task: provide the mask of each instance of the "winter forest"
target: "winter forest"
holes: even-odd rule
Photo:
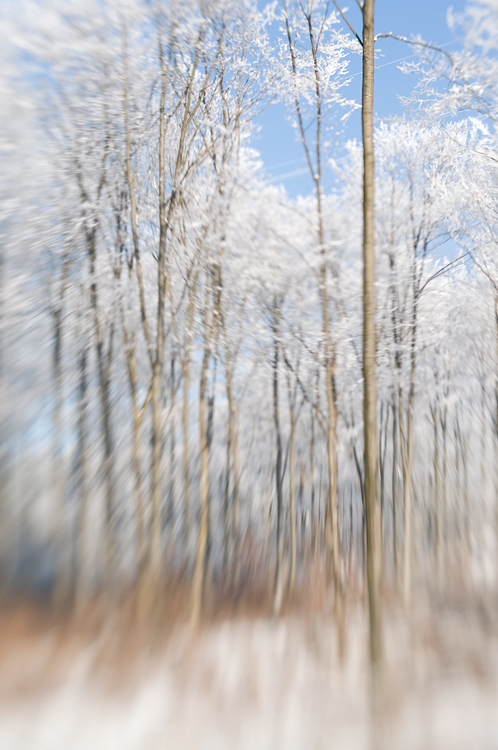
[[[352,0],[349,8],[324,0],[280,0],[269,5],[248,0],[44,0],[11,4],[1,21],[0,228],[0,529],[1,663],[17,652],[21,689],[6,666],[1,683],[0,735],[3,748],[25,748],[28,736],[51,748],[330,747],[457,748],[497,746],[498,664],[497,592],[498,578],[498,5],[496,0],[474,0],[446,17],[456,43],[445,49],[432,40],[374,27],[374,0]],[[111,660],[114,671],[149,654],[171,680],[168,719],[144,697],[128,734],[122,718],[99,720],[78,692],[65,710],[45,683],[49,670],[70,674],[76,658],[70,648],[91,656],[90,677]],[[275,106],[285,107],[310,189],[294,196],[269,176],[259,151],[261,114]],[[390,44],[396,44],[412,93],[403,97],[403,115],[375,117],[374,68]],[[34,659],[44,702],[33,725],[25,701]],[[253,674],[256,709],[229,703],[249,701],[242,688]],[[437,706],[430,724],[421,702],[429,684]],[[175,684],[178,659],[189,676],[182,701]],[[363,120],[360,138],[347,135],[351,117]],[[218,694],[219,725],[204,692]],[[72,703],[88,706],[82,726]],[[362,98],[351,81],[361,70]]]

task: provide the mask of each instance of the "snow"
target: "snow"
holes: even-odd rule
[[[348,656],[342,669],[336,659],[334,626],[325,616],[311,621],[290,618],[275,622],[269,620],[233,621],[207,627],[193,642],[180,629],[160,654],[141,655],[133,679],[110,684],[96,666],[97,643],[82,649],[57,683],[38,691],[28,690],[2,701],[0,712],[0,747],[10,750],[41,748],[45,750],[185,750],[192,748],[227,750],[361,749],[371,747],[372,731],[366,663],[366,623],[359,614],[351,616],[348,631]],[[448,636],[447,648],[458,656],[458,641],[463,635],[476,649],[490,648],[490,653],[482,654],[488,666],[486,674],[470,669],[466,659],[458,657],[443,669],[435,651],[426,644],[422,650],[401,615],[390,619],[388,626],[386,696],[380,731],[382,748],[465,750],[498,747],[498,653],[495,645],[476,643],[476,619],[452,613],[441,617],[438,624]],[[49,641],[38,643],[38,669],[54,669]],[[31,660],[36,656],[30,652],[18,657]]]

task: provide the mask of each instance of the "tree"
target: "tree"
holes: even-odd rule
[[[364,395],[363,405],[365,466],[365,497],[367,532],[367,568],[370,626],[370,655],[373,666],[380,663],[382,656],[382,549],[378,484],[377,390],[376,371],[375,244],[374,213],[375,209],[374,186],[375,178],[373,124],[374,74],[374,0],[364,0],[362,9],[363,17],[363,42],[362,128],[363,136],[363,361]]]

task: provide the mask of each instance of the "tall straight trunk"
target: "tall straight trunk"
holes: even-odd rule
[[[363,402],[365,465],[364,473],[367,547],[367,570],[370,634],[370,657],[373,667],[382,660],[383,644],[382,601],[382,546],[379,500],[378,471],[377,402],[376,354],[375,245],[374,212],[375,208],[374,187],[375,176],[373,126],[374,72],[374,0],[363,0],[363,53],[362,108],[363,162],[364,173],[363,186],[363,360],[364,398]]]
[[[455,474],[453,488],[453,505],[450,526],[452,529],[452,536],[453,544],[457,549],[461,542],[460,506],[463,506],[463,493],[461,494],[462,483],[461,470],[461,442],[459,439],[459,423],[458,408],[455,408],[455,415],[454,440],[455,462]]]
[[[496,564],[498,568],[498,293],[495,288],[495,326],[496,366],[495,395],[495,409],[494,426],[495,476],[495,516],[494,520],[497,552],[496,559]]]
[[[343,590],[340,567],[338,522],[337,515],[337,456],[336,447],[337,409],[335,401],[333,364],[328,357],[325,369],[326,377],[326,390],[328,410],[327,449],[328,491],[326,521],[328,526],[329,544],[329,552],[332,556],[332,566],[334,582],[335,609],[338,631],[339,658],[343,658],[345,651],[345,619]]]
[[[303,460],[300,460],[299,467],[299,492],[298,501],[299,499],[298,508],[299,512],[298,516],[301,520],[300,526],[301,530],[300,546],[301,554],[302,556],[307,550],[307,525],[308,513],[305,509],[304,500],[305,472],[305,464]]]
[[[189,417],[190,364],[191,333],[193,328],[195,305],[195,286],[197,279],[196,273],[192,284],[189,288],[188,306],[187,315],[187,329],[184,349],[183,372],[183,392],[182,415],[183,443],[183,469],[184,487],[183,510],[183,523],[185,550],[185,557],[188,559],[192,531],[190,487],[190,460]]]
[[[464,538],[465,550],[465,564],[467,577],[470,581],[471,570],[470,565],[471,561],[472,543],[472,536],[474,525],[474,519],[471,513],[469,492],[468,471],[468,443],[462,435],[462,453],[463,475],[463,524],[465,539]]]
[[[165,337],[164,324],[166,248],[168,224],[166,212],[165,181],[165,144],[166,122],[165,104],[167,77],[161,49],[161,86],[159,112],[158,176],[159,236],[157,262],[157,323],[155,356],[152,365],[152,394],[151,479],[151,529],[150,552],[150,574],[153,587],[158,585],[161,577],[162,555],[162,499],[161,464],[163,439],[162,430],[162,381]],[[168,214],[171,214],[175,194],[170,197]]]
[[[387,404],[385,418],[384,420],[384,402],[382,402],[381,407],[379,438],[379,449],[380,487],[380,501],[381,523],[381,534],[383,539],[385,533],[384,529],[385,519],[385,463],[387,448],[387,440],[389,421],[389,404]]]
[[[90,594],[90,577],[87,541],[88,490],[88,479],[87,475],[88,463],[87,403],[88,399],[87,366],[87,359],[88,353],[86,344],[83,344],[79,365],[80,372],[78,402],[78,504],[77,527],[77,541],[75,575],[75,601],[77,608],[81,609],[86,602]]]
[[[55,542],[56,568],[53,594],[55,606],[59,608],[67,601],[70,593],[71,580],[69,546],[69,535],[63,460],[63,428],[62,421],[63,399],[62,338],[62,327],[64,298],[67,285],[69,269],[69,263],[66,255],[63,261],[58,298],[53,314],[53,336],[54,340],[53,353],[53,387],[54,391],[53,426],[53,490],[56,503],[55,530]]]
[[[190,355],[187,354],[183,369],[183,390],[182,413],[183,453],[183,477],[184,483],[183,506],[183,530],[185,550],[185,557],[187,560],[190,547],[191,529],[190,487],[190,470],[189,463],[190,459],[189,450],[189,399],[190,377]]]
[[[476,532],[479,539],[485,539],[485,530],[487,523],[486,514],[486,501],[485,503],[487,484],[487,398],[485,380],[483,375],[481,383],[481,429],[480,452],[480,494],[481,500],[479,508],[476,508],[477,518],[477,525]]]
[[[232,537],[234,541],[234,553],[236,561],[234,572],[236,583],[238,586],[240,569],[240,562],[239,547],[241,539],[240,522],[240,508],[239,485],[239,467],[238,448],[239,426],[239,407],[237,407],[234,417],[233,436],[233,454],[232,458],[233,466],[233,512],[232,516],[233,520]]]
[[[273,374],[273,414],[276,444],[276,468],[275,472],[277,501],[276,524],[276,565],[274,589],[273,612],[276,617],[280,612],[283,599],[283,555],[284,543],[282,518],[283,514],[282,465],[282,445],[279,414],[279,379],[278,375],[279,359],[279,309],[276,301],[274,307],[274,351]]]
[[[393,528],[393,557],[395,578],[397,581],[398,573],[397,535],[398,517],[397,509],[398,504],[397,483],[398,439],[397,406],[396,408],[394,388],[393,389],[392,411],[393,415],[392,436],[393,449],[392,464],[392,506]]]
[[[105,571],[106,583],[110,594],[114,595],[117,582],[115,578],[116,570],[116,543],[114,525],[115,503],[115,487],[113,441],[112,435],[111,418],[110,376],[112,361],[112,348],[113,330],[111,326],[109,348],[105,363],[103,351],[99,352],[99,370],[100,390],[104,437],[104,460],[103,464],[104,472],[105,502]]]
[[[140,452],[141,452],[141,436],[140,421],[137,415],[134,415],[133,420],[132,447],[132,459],[133,471],[135,479],[135,505],[137,548],[137,576],[140,581],[143,573],[146,560],[146,554],[147,544],[145,518],[145,509]]]
[[[435,494],[436,518],[436,561],[438,580],[442,573],[442,529],[441,506],[440,489],[439,466],[439,424],[437,406],[432,412],[434,436],[434,472]]]
[[[151,519],[150,558],[149,562],[152,585],[158,585],[160,578],[162,552],[161,533],[162,528],[161,517],[161,488],[160,471],[162,448],[161,409],[161,383],[162,369],[160,360],[156,359],[153,366],[152,385],[152,430],[151,493]]]
[[[291,560],[289,578],[289,593],[292,594],[294,589],[296,570],[297,550],[296,527],[296,502],[295,483],[296,461],[295,441],[296,423],[295,415],[291,415],[291,422],[290,444],[289,465],[289,488],[290,492],[289,496],[290,502],[290,528],[291,550]]]
[[[457,488],[462,488],[460,500],[461,509],[455,508],[459,544],[461,556],[462,572],[466,580],[468,579],[470,556],[470,530],[471,520],[468,506],[467,445],[462,435],[461,422],[458,408],[456,414],[455,439],[455,449],[457,457]]]
[[[207,286],[204,316],[204,347],[199,386],[199,426],[200,448],[200,515],[195,564],[192,585],[191,616],[190,624],[192,629],[196,628],[200,619],[202,608],[206,571],[207,553],[209,530],[209,501],[210,495],[209,472],[209,413],[207,400],[208,387],[208,370],[211,353],[211,341],[215,323],[213,310],[212,320],[208,321],[210,290]]]
[[[411,598],[411,558],[412,548],[411,511],[412,472],[413,464],[413,414],[415,394],[416,359],[416,345],[418,302],[414,291],[414,298],[411,322],[410,363],[409,387],[406,420],[406,426],[403,414],[402,392],[400,387],[398,393],[398,407],[400,431],[400,441],[403,471],[403,516],[404,536],[403,559],[403,599],[405,607],[409,606]]]
[[[349,517],[349,551],[348,555],[349,559],[349,568],[348,575],[349,581],[351,581],[353,569],[353,563],[356,556],[355,554],[354,535],[354,529],[353,506],[353,486],[351,483],[350,494]]]
[[[175,538],[173,529],[174,529],[175,496],[176,476],[176,436],[175,411],[176,397],[175,370],[176,354],[174,351],[171,357],[170,386],[171,390],[170,423],[169,429],[170,441],[169,480],[168,503],[167,516],[166,521],[168,526],[169,550],[169,556],[174,555],[174,546]]]
[[[200,444],[200,510],[199,529],[192,592],[191,627],[197,627],[202,609],[202,604],[205,572],[206,556],[209,528],[209,467],[206,401],[207,370],[209,353],[204,352],[201,373],[199,395],[199,422]]]
[[[311,542],[312,548],[314,551],[316,547],[317,527],[317,523],[315,515],[315,481],[314,477],[315,469],[315,463],[314,459],[315,449],[315,424],[313,406],[311,409],[311,429],[310,452],[310,471],[311,493]]]
[[[234,443],[234,425],[235,419],[233,397],[232,374],[230,367],[227,361],[226,385],[228,406],[228,419],[227,442],[224,501],[224,526],[223,549],[223,570],[225,571],[228,560],[230,536],[231,525],[230,521],[234,509],[230,507],[230,491],[234,482],[232,466]]]
[[[212,379],[211,391],[207,397],[207,421],[206,425],[207,435],[207,470],[208,484],[207,507],[207,539],[205,559],[204,584],[205,590],[208,590],[211,584],[212,574],[212,556],[213,534],[211,506],[211,487],[209,479],[211,453],[214,425],[215,392],[216,382],[216,368],[217,360],[214,351],[214,347],[210,347],[213,362],[214,360]],[[217,314],[213,319],[213,328],[211,336],[216,335],[217,327],[216,322],[218,319]],[[206,386],[208,381],[206,379]]]
[[[442,556],[446,566],[448,562],[447,558],[448,554],[449,530],[448,497],[447,467],[448,463],[447,456],[447,408],[445,405],[441,417],[441,421],[443,448],[443,474],[442,478],[443,500],[443,516],[442,541]]]
[[[413,453],[412,405],[410,395],[408,399],[407,418],[406,427],[403,412],[402,394],[400,388],[398,405],[400,432],[400,442],[403,471],[403,570],[402,591],[405,608],[409,606],[411,597],[411,561],[412,543],[411,520],[411,492]]]
[[[134,332],[130,337],[126,327],[126,323],[123,308],[121,308],[122,314],[122,321],[128,379],[132,406],[132,463],[134,479],[134,492],[136,535],[137,550],[136,555],[137,571],[137,579],[143,584],[143,574],[145,570],[147,547],[146,524],[145,518],[146,514],[144,499],[141,458],[141,424],[151,396],[150,388],[141,408],[138,407],[137,392],[137,377],[135,339]]]

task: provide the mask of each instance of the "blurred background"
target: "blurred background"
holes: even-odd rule
[[[375,100],[378,496],[381,533],[383,678],[370,673],[363,427],[362,309],[362,246],[361,45],[343,18],[362,36],[362,12],[321,2],[263,5],[247,1],[25,0],[2,4],[0,150],[0,746],[4,748],[364,748],[498,748],[497,570],[498,566],[498,294],[496,141],[498,6],[490,0],[447,8],[421,3],[415,18],[402,16],[398,3],[378,2],[378,28],[409,39],[379,38]]]

